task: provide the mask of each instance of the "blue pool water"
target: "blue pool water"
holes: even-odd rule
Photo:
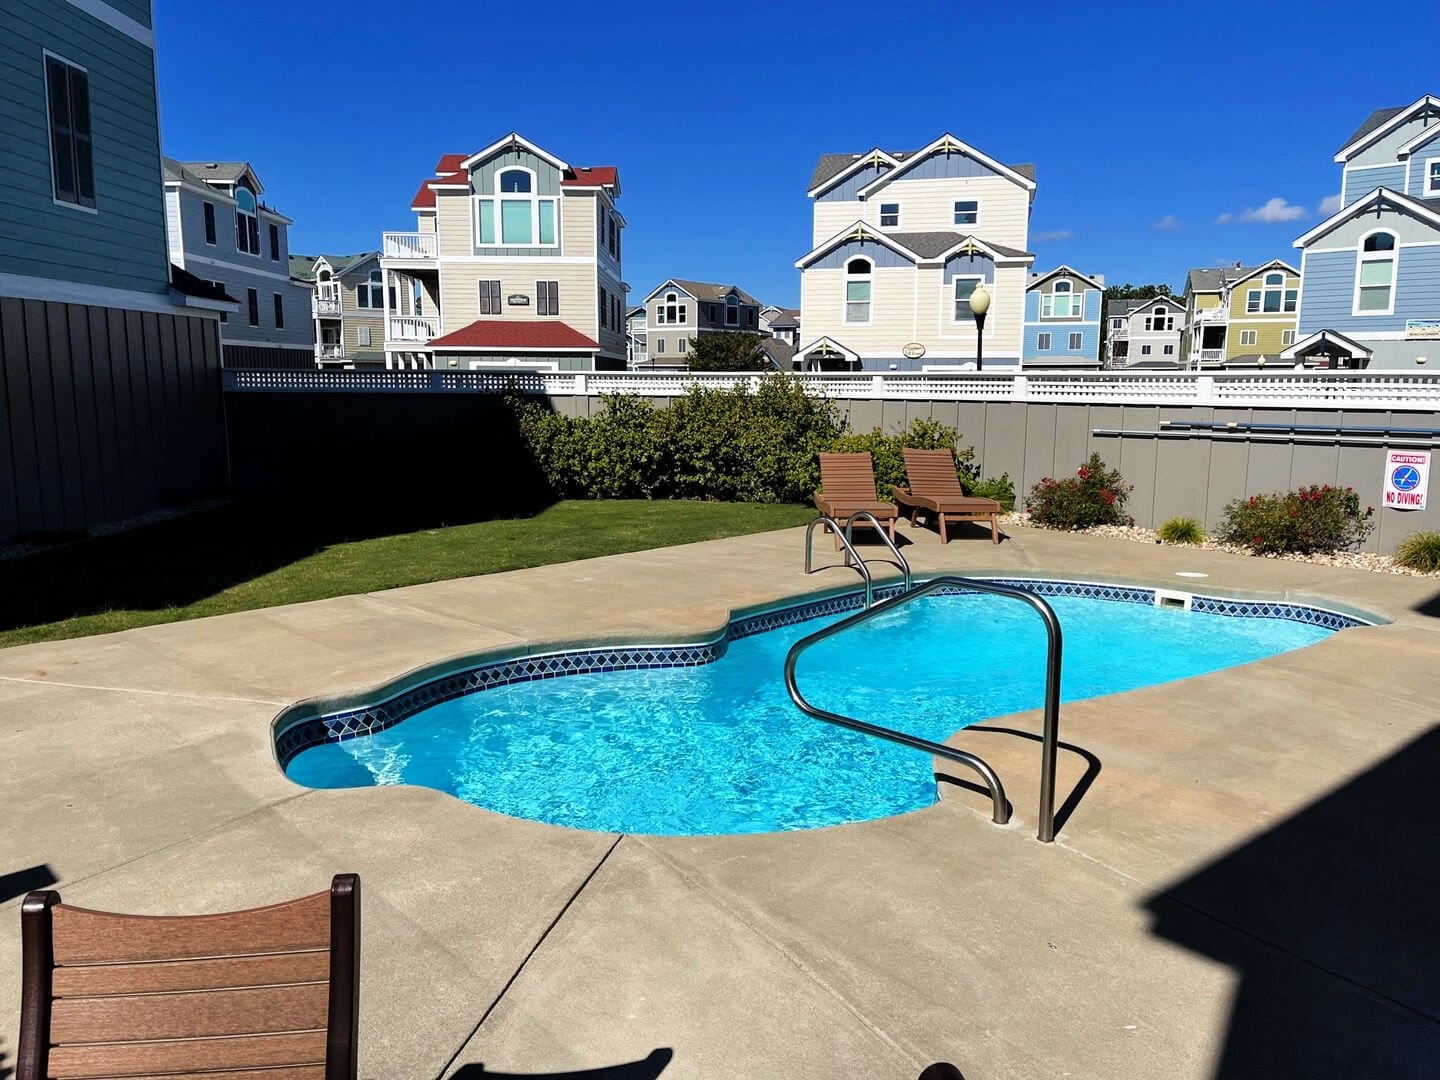
[[[802,829],[891,815],[929,806],[937,797],[929,756],[806,717],[789,702],[782,683],[783,658],[794,641],[842,617],[836,614],[738,639],[718,661],[705,666],[583,674],[493,688],[427,708],[383,732],[303,749],[287,766],[292,780],[317,788],[404,784],[431,787],[500,813],[579,828],[633,833],[697,835]],[[892,726],[937,741],[974,722],[1042,705],[1044,632],[1034,611],[995,596],[932,595],[821,644],[802,657],[797,674],[801,689],[820,708]],[[1105,599],[1049,597],[1064,629],[1063,700],[1073,701],[1213,671],[1316,643],[1333,631],[1292,621],[1195,613]],[[1065,729],[1061,735],[1084,742],[1084,732]]]

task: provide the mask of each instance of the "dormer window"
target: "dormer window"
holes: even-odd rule
[[[476,197],[476,234],[478,246],[533,247],[557,247],[556,232],[557,208],[555,198],[536,195],[537,179],[531,170],[519,167],[501,170],[497,177],[498,196]]]
[[[244,186],[240,186],[235,189],[236,211],[236,247],[239,252],[260,256],[260,242],[257,215],[257,203],[254,193]]]
[[[1062,279],[1054,282],[1051,293],[1042,296],[1042,318],[1080,318],[1083,298],[1073,296],[1073,285],[1071,281]]]
[[[726,299],[725,326],[739,326],[739,301],[737,295],[731,294]]]
[[[1387,315],[1393,313],[1396,263],[1396,235],[1387,231],[1377,231],[1363,237],[1358,254],[1353,315]]]
[[[846,264],[846,282],[844,322],[849,325],[868,325],[871,321],[872,281],[873,264],[866,258],[853,258]]]

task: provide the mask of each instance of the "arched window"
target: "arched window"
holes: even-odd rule
[[[688,313],[684,304],[679,301],[676,292],[666,292],[663,303],[657,308],[657,324],[685,324],[688,320]]]
[[[555,197],[542,197],[537,194],[538,183],[536,174],[528,168],[512,167],[500,171],[497,177],[498,196],[476,197],[476,233],[478,246],[557,247],[557,206]]]
[[[1397,251],[1395,234],[1387,231],[1376,231],[1363,237],[1357,256],[1356,284],[1353,315],[1384,315],[1393,313]]]
[[[726,299],[725,326],[739,326],[739,310],[740,302],[737,296],[732,293]]]
[[[1051,293],[1043,297],[1042,317],[1065,318],[1078,317],[1078,310],[1074,310],[1077,300],[1072,296],[1073,283],[1064,279],[1054,282]]]
[[[1246,314],[1292,312],[1296,310],[1298,298],[1298,289],[1284,289],[1285,273],[1273,271],[1265,274],[1262,280],[1263,289],[1248,289],[1246,300]]]
[[[872,280],[873,264],[866,258],[853,258],[846,265],[845,302],[844,323],[854,325],[868,325],[871,321]]]
[[[260,246],[257,214],[257,203],[254,193],[244,186],[238,186],[235,191],[236,209],[236,247],[238,251],[259,256]]]

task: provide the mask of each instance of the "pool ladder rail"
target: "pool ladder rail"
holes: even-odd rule
[[[804,697],[797,684],[796,669],[800,656],[815,645],[852,628],[904,606],[928,594],[947,588],[998,595],[1025,603],[1039,614],[1047,632],[1047,651],[1039,809],[1036,839],[1045,843],[1053,842],[1055,829],[1055,774],[1057,761],[1062,641],[1061,627],[1052,607],[1037,593],[992,581],[943,575],[910,589],[907,565],[907,587],[901,593],[871,605],[868,571],[861,571],[867,585],[867,605],[863,610],[796,641],[787,654],[784,667],[785,687],[796,706],[811,717],[953,761],[976,772],[986,784],[992,801],[992,820],[1001,826],[1009,822],[1011,810],[999,777],[988,763],[974,754],[890,728],[817,708]],[[807,572],[809,560],[809,536],[807,532]]]
[[[871,562],[895,567],[902,572],[904,591],[910,590],[913,583],[912,571],[907,559],[887,533],[875,515],[867,511],[859,511],[846,518],[843,525],[833,516],[822,514],[813,519],[806,527],[804,572],[808,575],[831,568],[848,567],[859,572],[865,586],[865,605],[867,609],[875,604],[873,576],[869,568]],[[813,538],[815,529],[823,525],[835,535],[845,553],[845,561],[841,564],[830,564],[813,568]],[[868,560],[861,556],[854,545],[853,530],[857,521],[870,523],[893,557],[889,559],[877,557]]]

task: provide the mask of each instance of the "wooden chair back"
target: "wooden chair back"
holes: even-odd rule
[[[914,495],[932,498],[960,498],[965,496],[959,481],[953,453],[947,449],[932,450],[908,449],[903,450],[909,491]]]
[[[354,1080],[357,1074],[358,987],[360,932],[360,886],[356,874],[336,875],[330,890],[268,907],[202,916],[150,917],[95,911],[64,905],[55,891],[29,893],[22,907],[22,1008],[16,1080],[103,1078],[132,1076],[228,1080]]]
[[[840,504],[873,503],[878,499],[872,461],[869,453],[823,453],[819,453],[822,491],[827,501]]]

